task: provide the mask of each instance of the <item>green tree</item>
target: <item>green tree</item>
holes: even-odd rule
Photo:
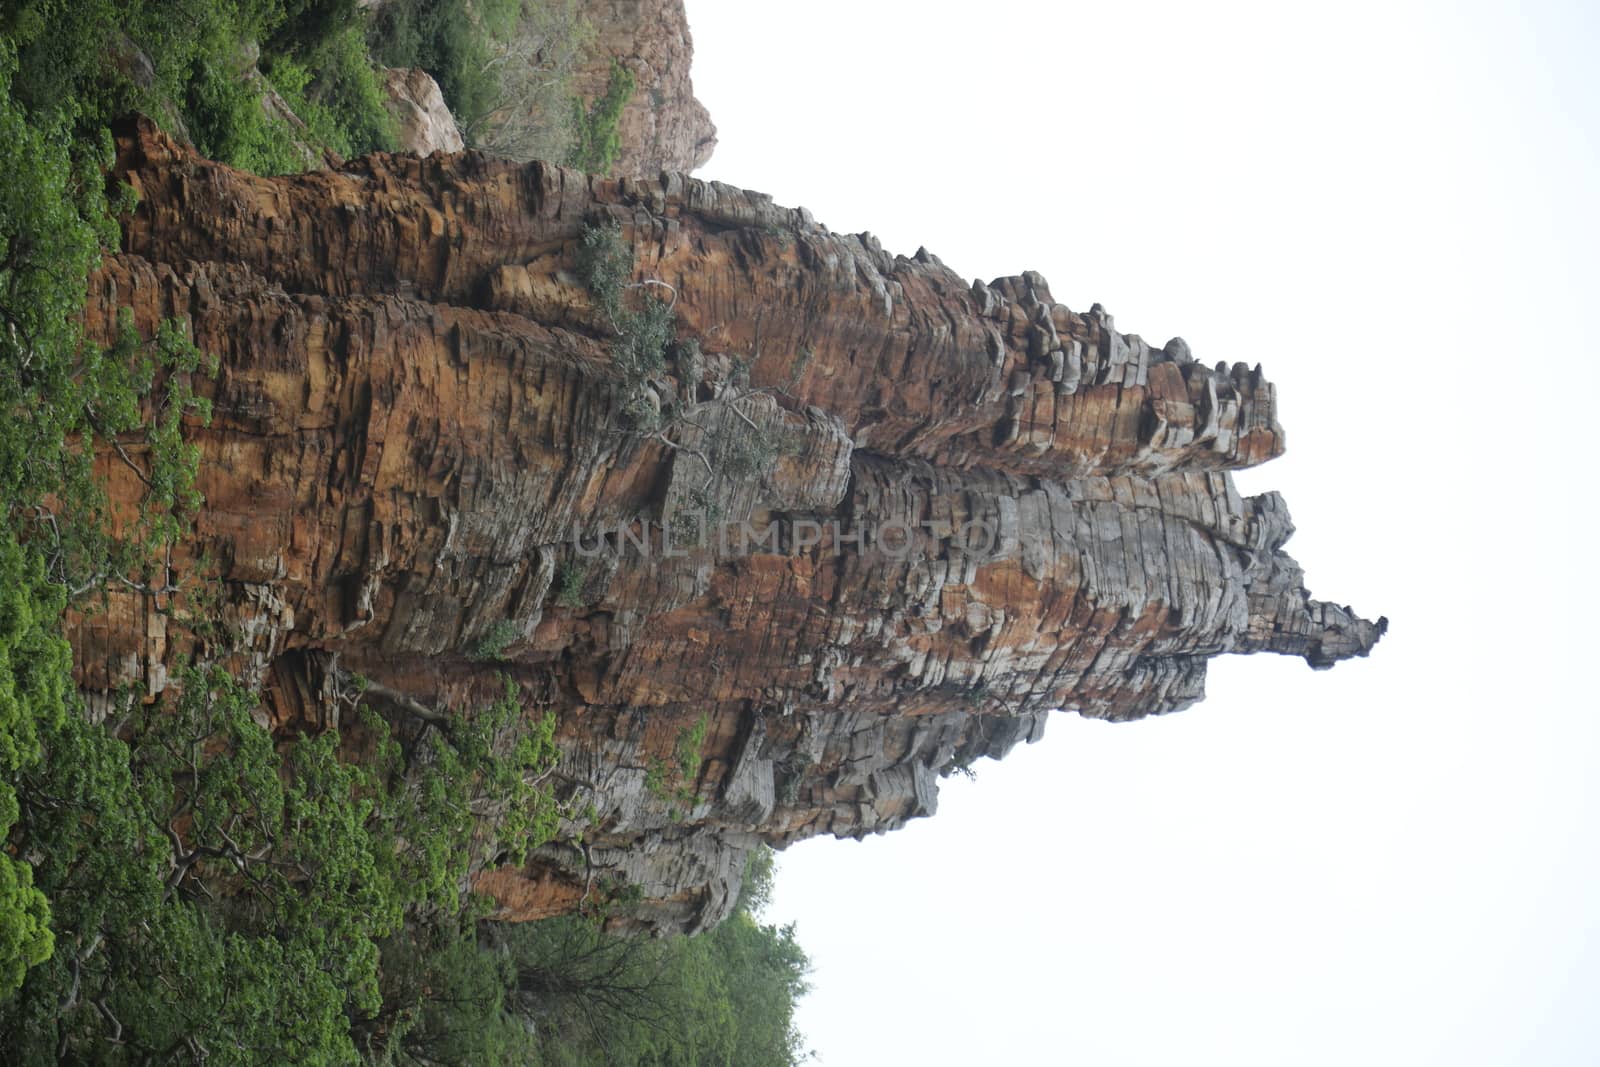
[[[619,156],[621,151],[620,124],[621,115],[636,89],[633,73],[613,59],[605,92],[586,111],[578,98],[572,101],[574,138],[566,160],[568,164],[590,173],[603,174],[608,172]]]
[[[0,472],[0,752],[0,834],[9,834],[24,813],[17,782],[40,765],[45,737],[59,729],[75,708],[68,647],[60,635],[60,617],[72,595],[86,593],[111,576],[136,584],[143,575],[130,569],[131,561],[151,547],[170,543],[182,528],[182,512],[193,507],[194,454],[181,442],[180,425],[186,413],[206,414],[185,377],[199,368],[198,352],[170,327],[146,345],[125,327],[122,341],[107,352],[83,341],[79,315],[88,273],[116,234],[99,171],[107,146],[74,141],[62,115],[35,121],[8,92],[18,69],[13,45],[0,39],[0,164],[8,178],[0,187]],[[29,870],[26,849],[0,854],[0,996],[14,989],[23,969],[49,955],[53,941],[38,879]],[[141,436],[147,455],[140,473],[150,490],[132,534],[138,546],[113,541],[104,531],[107,505],[90,472],[97,440],[115,448],[131,464],[119,441],[128,433]],[[140,402],[161,376],[168,401],[162,416],[145,423]]]
[[[448,715],[425,732],[433,747],[425,759],[403,754],[380,716],[366,716],[362,726],[380,755],[372,768],[341,760],[337,732],[301,737],[281,746],[252,717],[258,700],[223,671],[188,669],[175,682],[176,698],[126,704],[115,734],[66,714],[41,735],[43,757],[22,777],[13,846],[39,856],[37,886],[50,899],[66,949],[28,972],[20,991],[0,1008],[0,1041],[26,1062],[43,1062],[62,1048],[81,1058],[206,1057],[218,1062],[352,1062],[380,1033],[367,1022],[385,1016],[379,945],[413,923],[459,921],[470,841],[480,825],[475,806],[493,810],[502,835],[548,833],[548,793],[534,785],[553,751],[546,728],[523,737],[505,712],[515,693],[471,715]]]
[[[692,937],[651,938],[607,932],[596,922],[573,916],[525,924],[487,924],[481,935],[481,950],[502,962],[507,989],[498,1010],[522,1018],[537,1038],[543,1062],[586,1067],[705,1067],[736,1064],[742,1067],[789,1067],[809,1057],[793,1021],[794,1002],[806,991],[809,963],[791,928],[761,923],[757,910],[771,894],[772,854],[763,848],[752,856],[744,892],[732,916],[712,931]]]
[[[17,0],[0,10],[0,37],[10,43],[17,62],[12,97],[36,123],[61,122],[80,139],[96,139],[110,119],[132,110],[146,113],[211,157],[263,173],[297,171],[316,161],[316,149],[324,145],[345,154],[391,145],[392,133],[373,64],[365,49],[367,15],[351,0]],[[263,110],[264,80],[252,70],[252,59],[271,74],[282,64],[281,81],[295,88],[296,103],[305,109],[311,144],[296,148],[308,135]],[[296,70],[316,74],[296,83]]]

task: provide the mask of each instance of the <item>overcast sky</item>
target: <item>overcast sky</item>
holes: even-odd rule
[[[968,278],[1041,271],[1058,299],[1081,311],[1097,301],[1153,344],[1181,334],[1202,361],[1261,362],[1279,389],[1290,454],[1239,478],[1243,491],[1282,490],[1300,531],[1291,544],[1314,594],[1393,621],[1374,656],[1323,673],[1267,655],[1214,661],[1207,702],[1179,715],[1114,726],[1057,714],[1042,742],[945,786],[938,816],[864,843],[812,840],[783,854],[772,918],[795,919],[817,969],[800,1021],[828,1067],[983,1065],[1569,1065],[1600,1063],[1600,729],[1594,680],[1597,367],[1597,11],[1578,3],[963,3],[813,0],[799,6],[689,0],[697,90],[720,128],[720,148],[702,175],[769,192],[842,232],[869,230],[904,255],[923,244]]]

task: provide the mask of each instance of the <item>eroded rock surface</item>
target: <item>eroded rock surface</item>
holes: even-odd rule
[[[692,40],[683,0],[582,0],[578,6],[598,34],[589,59],[575,74],[572,87],[589,103],[606,93],[613,61],[632,72],[637,88],[622,114],[618,127],[622,148],[612,171],[615,175],[657,175],[661,170],[691,171],[707,163],[716,146],[716,129],[705,106],[694,96],[691,78]]]
[[[934,811],[941,774],[1039,737],[1052,708],[1115,720],[1173,711],[1200,700],[1210,657],[1273,650],[1322,667],[1369,651],[1385,628],[1311,596],[1283,546],[1293,529],[1280,496],[1240,497],[1229,473],[1282,452],[1274,389],[1257,367],[1199,364],[1179,338],[1158,346],[1116,330],[1110,314],[1061,306],[1037,273],[969,284],[929,254],[891,256],[869,235],[840,235],[760,194],[679,176],[608,181],[540,162],[521,167],[475,156],[374,155],[332,171],[263,180],[193,157],[147,125],[121,138],[119,171],[141,194],[124,246],[93,280],[89,324],[102,336],[125,304],[145,331],[176,315],[222,363],[213,425],[197,430],[207,502],[188,561],[203,552],[221,573],[233,665],[263,690],[277,729],[316,729],[338,722],[341,670],[436,706],[489,699],[503,670],[519,683],[530,715],[559,712],[563,787],[586,845],[559,842],[477,879],[513,918],[572,909],[597,878],[641,888],[635,921],[694,930],[726,914],[751,845],[884,831]],[[683,347],[648,392],[669,414],[665,433],[640,430],[602,318],[574,272],[585,226],[616,222],[635,254],[634,278],[671,285]],[[153,689],[193,641],[168,629],[164,605],[130,592],[75,631],[82,685],[94,692],[133,679]],[[705,724],[688,778],[675,771],[684,738]],[[107,460],[117,492],[137,496],[131,473]],[[759,453],[753,464],[721,449],[732,439]],[[698,534],[706,513],[726,536]],[[490,638],[502,662],[480,658]]]
[[[437,82],[423,70],[412,68],[391,68],[384,71],[384,90],[388,97],[386,105],[395,123],[396,147],[401,151],[425,156],[437,151],[452,153],[462,151],[464,143],[454,118],[447,107]]]

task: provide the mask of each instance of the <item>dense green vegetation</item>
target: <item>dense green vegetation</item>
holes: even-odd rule
[[[125,316],[110,346],[89,343],[80,324],[87,275],[117,240],[116,215],[132,206],[129,192],[106,187],[110,119],[139,108],[215,157],[266,173],[301,169],[321,147],[347,154],[386,144],[389,134],[367,41],[380,31],[351,0],[28,0],[0,4],[0,444],[0,1044],[6,1063],[96,1062],[786,1065],[802,1057],[791,1014],[808,966],[790,930],[760,923],[771,854],[759,856],[746,898],[731,921],[701,938],[645,939],[603,934],[600,924],[632,891],[610,885],[584,916],[521,926],[491,924],[464,890],[471,861],[515,863],[554,834],[563,811],[547,782],[554,761],[554,718],[529,715],[514,684],[485,707],[425,710],[355,676],[340,675],[341,729],[272,735],[255,719],[257,697],[213,662],[190,662],[156,700],[126,692],[90,711],[74,689],[63,612],[93,612],[110,587],[138,590],[207,648],[227,646],[202,566],[180,574],[171,553],[202,504],[184,427],[210,419],[205,378],[216,371],[175,320],[144,336]],[[424,28],[450,37],[435,64],[457,74],[447,93],[494,102],[476,59],[540,27],[572,38],[572,7],[485,0],[466,17]],[[630,89],[614,89],[586,116],[562,95],[551,108],[598,165],[615,157],[615,119]],[[144,487],[143,500],[116,513],[93,473],[96,454],[127,467]],[[263,74],[306,125],[301,131],[262,108]],[[493,660],[513,634],[494,632],[476,650]],[[452,7],[394,0],[396,15]],[[558,597],[578,599],[582,575],[562,579]]]
[[[216,668],[186,672],[178,700],[121,708],[117,729],[89,725],[80,713],[62,715],[44,731],[44,756],[21,779],[22,815],[11,836],[20,854],[37,856],[34,879],[49,901],[57,937],[54,953],[29,971],[20,989],[0,1010],[0,1041],[23,1062],[110,1056],[207,1059],[229,1063],[350,1062],[379,1044],[363,1024],[385,1008],[379,984],[379,941],[434,913],[457,915],[471,829],[469,802],[549,760],[549,731],[534,731],[504,756],[491,755],[491,734],[507,725],[504,713],[457,718],[425,741],[433,759],[419,774],[375,713],[363,717],[376,739],[379,758],[359,765],[340,760],[336,732],[298,738],[279,748],[250,715],[257,699]],[[549,813],[548,797],[524,794],[510,798],[526,832]]]
[[[408,1019],[401,1039],[403,1054],[420,1063],[521,1063],[584,1067],[772,1067],[801,1063],[808,1055],[793,1022],[793,1004],[806,988],[807,960],[790,927],[763,923],[760,918],[771,884],[772,852],[755,853],[746,873],[746,889],[732,918],[705,935],[658,939],[607,934],[590,918],[578,916],[527,924],[490,924],[434,930],[428,941],[391,942],[384,960],[406,961],[393,972],[436,990]]]
[[[523,4],[518,0],[394,0],[380,8],[371,31],[373,54],[388,67],[420,67],[433,75],[465,136],[481,134],[481,127],[501,104],[503,79],[511,75],[504,69],[512,66],[507,52],[520,27]]]
[[[0,6],[0,34],[14,49],[11,95],[27,114],[61,120],[77,135],[86,135],[119,113],[136,110],[150,114],[210,157],[263,174],[294,172],[318,163],[324,148],[345,156],[393,146],[393,125],[384,105],[379,66],[419,66],[435,77],[469,145],[514,159],[548,158],[602,173],[619,153],[617,122],[634,89],[631,73],[615,66],[606,92],[587,109],[568,84],[594,38],[573,0],[393,0],[372,12],[349,0],[16,0]],[[268,88],[280,95],[292,115],[262,105]]]
[[[303,170],[324,146],[345,154],[390,146],[392,134],[375,71],[365,49],[365,15],[349,0],[23,0],[6,5],[0,32],[15,52],[11,97],[31,117],[64,123],[73,135],[89,138],[113,116],[133,109],[146,112],[214,158],[263,173]],[[307,124],[297,129],[287,117],[264,110],[262,98],[270,80]]]

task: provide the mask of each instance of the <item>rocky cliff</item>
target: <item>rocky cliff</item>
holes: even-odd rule
[[[655,175],[663,170],[692,171],[708,162],[716,145],[716,129],[707,110],[694,95],[691,79],[692,42],[683,0],[580,0],[579,8],[597,33],[588,61],[574,74],[573,89],[589,103],[605,94],[613,61],[632,72],[637,87],[618,123],[622,151],[611,171],[618,175]]]
[[[386,107],[394,122],[395,144],[396,150],[423,156],[439,151],[450,153],[462,151],[465,145],[459,129],[444,100],[438,84],[425,71],[413,68],[397,69],[383,70],[383,87],[387,98]]]
[[[1310,596],[1283,546],[1293,530],[1280,496],[1240,497],[1228,472],[1281,454],[1274,388],[1255,367],[1197,362],[1179,338],[1158,346],[1117,330],[1109,313],[1059,305],[1038,273],[968,284],[927,252],[895,257],[869,235],[840,235],[760,194],[678,176],[608,180],[541,163],[518,166],[476,156],[374,156],[299,177],[259,179],[195,157],[146,124],[120,136],[118,173],[141,194],[118,254],[92,280],[89,326],[103,337],[124,305],[145,333],[175,315],[222,364],[210,428],[195,427],[207,506],[177,571],[207,566],[219,575],[228,642],[212,648],[265,692],[265,713],[280,731],[337,725],[342,681],[359,672],[392,697],[438,707],[486,700],[509,673],[532,715],[557,711],[572,838],[477,878],[512,918],[570,910],[597,881],[639,887],[632,921],[693,930],[726,914],[750,846],[887,830],[935,810],[940,775],[1040,736],[1052,708],[1117,720],[1176,710],[1201,699],[1208,659],[1225,653],[1280,651],[1321,667],[1369,651],[1386,626]],[[618,368],[611,330],[575,271],[584,232],[614,222],[634,255],[632,300],[671,293],[678,337],[672,362],[642,385]],[[170,624],[183,606],[130,590],[74,630],[81,684],[93,694],[132,680],[154,691],[197,639]],[[109,457],[103,467],[117,495],[138,496],[132,473]]]

